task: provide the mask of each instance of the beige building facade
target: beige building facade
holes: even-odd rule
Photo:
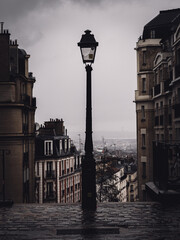
[[[50,119],[50,121],[46,121],[44,125],[39,128],[38,133],[36,137],[36,147],[35,170],[35,177],[36,181],[35,186],[35,201],[38,203],[73,203],[80,202],[81,200],[81,155],[76,149],[71,140],[67,134],[65,129],[63,120],[57,119]]]
[[[33,86],[35,82],[35,78],[28,71],[28,60],[30,56],[24,50],[19,48],[16,40],[14,41],[10,40],[10,35],[8,31],[3,29],[3,23],[1,23],[0,44],[0,196],[1,200],[11,200],[18,203],[27,202],[34,202],[34,165],[35,145],[34,122],[34,117],[36,106],[36,100],[33,96]]]
[[[180,138],[179,129],[180,131],[179,108],[180,90],[180,43],[180,36],[179,32],[180,26],[180,9],[174,9],[172,10],[162,11],[144,27],[143,35],[139,39],[136,46],[137,58],[137,89],[135,93],[137,124],[137,143],[138,165],[138,170],[139,200],[144,201],[148,200],[148,195],[146,189],[146,183],[154,181],[155,172],[159,171],[157,169],[163,169],[163,161],[158,165],[157,163],[162,157],[154,163],[155,156],[153,156],[154,150],[154,142],[161,142],[170,144],[173,141],[177,143]],[[168,164],[168,169],[170,166],[169,161]],[[167,172],[167,178],[169,175]]]

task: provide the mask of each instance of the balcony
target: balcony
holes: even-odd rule
[[[46,173],[46,178],[48,179],[52,179],[56,178],[56,172],[53,170],[49,170],[51,171],[47,170]]]
[[[177,142],[153,142],[153,182],[150,182],[146,184],[147,189],[149,193],[154,200],[169,201],[175,201],[180,199],[180,171],[179,167],[180,161],[179,155],[180,151],[180,142],[175,141]]]

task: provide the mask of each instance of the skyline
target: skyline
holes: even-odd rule
[[[106,138],[111,137],[118,137],[136,138],[136,123],[134,97],[137,88],[136,71],[136,53],[134,49],[139,36],[142,35],[144,25],[148,23],[151,19],[158,15],[159,11],[171,9],[179,7],[179,1],[162,0],[151,2],[139,0],[120,1],[104,0],[95,1],[71,0],[66,1],[62,0],[47,1],[39,0],[28,1],[18,0],[12,1],[8,0],[1,3],[1,19],[4,23],[4,28],[10,31],[12,40],[17,39],[20,48],[25,49],[27,53],[31,55],[30,62],[29,71],[33,73],[36,78],[36,82],[34,86],[34,95],[37,99],[36,121],[40,124],[52,118],[62,118],[70,136],[77,135],[77,133],[83,134],[85,130],[85,110],[86,78],[85,67],[82,61],[79,49],[77,45],[82,35],[86,29],[90,29],[99,45],[97,49],[95,62],[93,65],[92,78],[93,120],[93,134],[94,138],[102,136]]]

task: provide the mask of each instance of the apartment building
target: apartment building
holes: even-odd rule
[[[148,200],[149,196],[146,191],[151,188],[151,190],[157,188],[166,190],[170,189],[170,181],[178,181],[180,174],[180,161],[178,156],[179,152],[180,128],[180,9],[174,9],[172,10],[160,11],[159,14],[144,26],[143,34],[139,39],[136,46],[137,58],[137,88],[135,95],[137,122],[137,142],[138,164],[138,168],[139,200],[144,201]]]
[[[3,23],[1,23],[0,36],[0,199],[4,201],[6,200],[10,200],[16,203],[30,202],[34,202],[34,166],[35,144],[34,118],[36,107],[36,98],[33,97],[33,88],[35,81],[32,73],[28,72],[28,62],[30,55],[26,53],[26,51],[18,47],[17,39],[14,41],[10,39],[10,35],[9,31],[3,28]]]
[[[35,198],[37,203],[45,203],[49,202],[64,203],[72,203],[81,201],[81,155],[77,151],[71,140],[67,135],[67,131],[65,130],[64,123],[62,119],[50,119],[50,121],[45,122],[44,125],[39,128],[38,133],[36,137],[36,148],[35,171],[36,182],[35,191]]]

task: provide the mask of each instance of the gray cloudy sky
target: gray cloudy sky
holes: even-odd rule
[[[131,137],[135,138],[136,132],[136,123],[134,97],[134,92],[136,88],[136,54],[134,49],[138,38],[142,33],[144,25],[157,15],[160,10],[172,9],[180,7],[179,0],[87,0],[0,0],[0,21],[5,21],[4,28],[10,31],[12,40],[18,39],[19,47],[25,49],[31,56],[30,60],[29,71],[32,71],[37,80],[34,89],[34,95],[37,99],[36,122],[41,123],[52,118],[63,118],[67,129],[70,136],[77,136],[77,133],[84,133],[85,129],[85,82],[86,78],[84,66],[82,62],[79,49],[77,45],[85,29],[90,29],[99,43],[95,63],[93,66],[92,78],[93,82],[93,129],[95,137]]]

